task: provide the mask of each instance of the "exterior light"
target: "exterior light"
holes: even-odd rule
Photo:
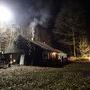
[[[86,58],[88,58],[88,61],[90,61],[90,56]]]
[[[16,61],[14,58],[13,60],[14,64]]]
[[[58,53],[54,52],[53,51],[52,56],[56,56],[56,54]]]
[[[2,24],[10,22],[12,20],[13,16],[10,10],[8,10],[10,9],[5,6],[1,5],[0,6],[0,24]]]

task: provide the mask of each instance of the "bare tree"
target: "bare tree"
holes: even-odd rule
[[[81,54],[81,56],[88,56],[90,53],[90,46],[88,41],[86,37],[84,35],[84,37],[80,39],[79,45],[79,49]]]
[[[83,32],[85,30],[86,26],[84,19],[85,18],[84,14],[85,15],[83,8],[78,3],[73,1],[71,2],[69,2],[69,1],[65,3],[61,9],[58,15],[56,20],[55,27],[54,31],[53,31],[56,36],[57,43],[58,42],[69,46],[74,49],[71,50],[73,51],[73,55],[76,56],[76,51],[77,47],[76,47],[79,41],[79,39],[82,31]]]

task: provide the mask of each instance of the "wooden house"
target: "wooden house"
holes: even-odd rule
[[[48,63],[48,65],[52,62],[50,61],[57,62],[61,62],[63,56],[63,58],[64,58],[68,57],[66,56],[68,55],[59,50],[55,49],[48,45],[44,43],[42,43],[38,41],[36,41],[28,40],[21,36],[19,36],[13,44],[8,50],[8,51],[5,53],[9,55],[9,60],[11,57],[12,63],[13,61],[15,62],[16,60],[16,64],[25,65],[40,65],[44,66],[43,65],[47,66]]]

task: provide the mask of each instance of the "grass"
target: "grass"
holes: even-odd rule
[[[80,62],[76,63],[75,63],[67,65],[62,68],[46,68],[27,66],[28,67],[24,66],[21,66],[13,67],[6,69],[3,70],[2,68],[0,71],[0,90],[90,90],[90,63],[84,63],[86,62],[80,63],[82,62],[78,63]]]

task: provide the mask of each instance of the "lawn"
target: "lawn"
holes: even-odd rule
[[[67,65],[63,66],[62,68],[58,68],[42,67],[24,66],[14,66],[10,68],[4,69],[0,69],[0,90],[90,90],[90,63],[84,63],[86,62],[81,63],[77,62],[79,63],[74,63]]]

